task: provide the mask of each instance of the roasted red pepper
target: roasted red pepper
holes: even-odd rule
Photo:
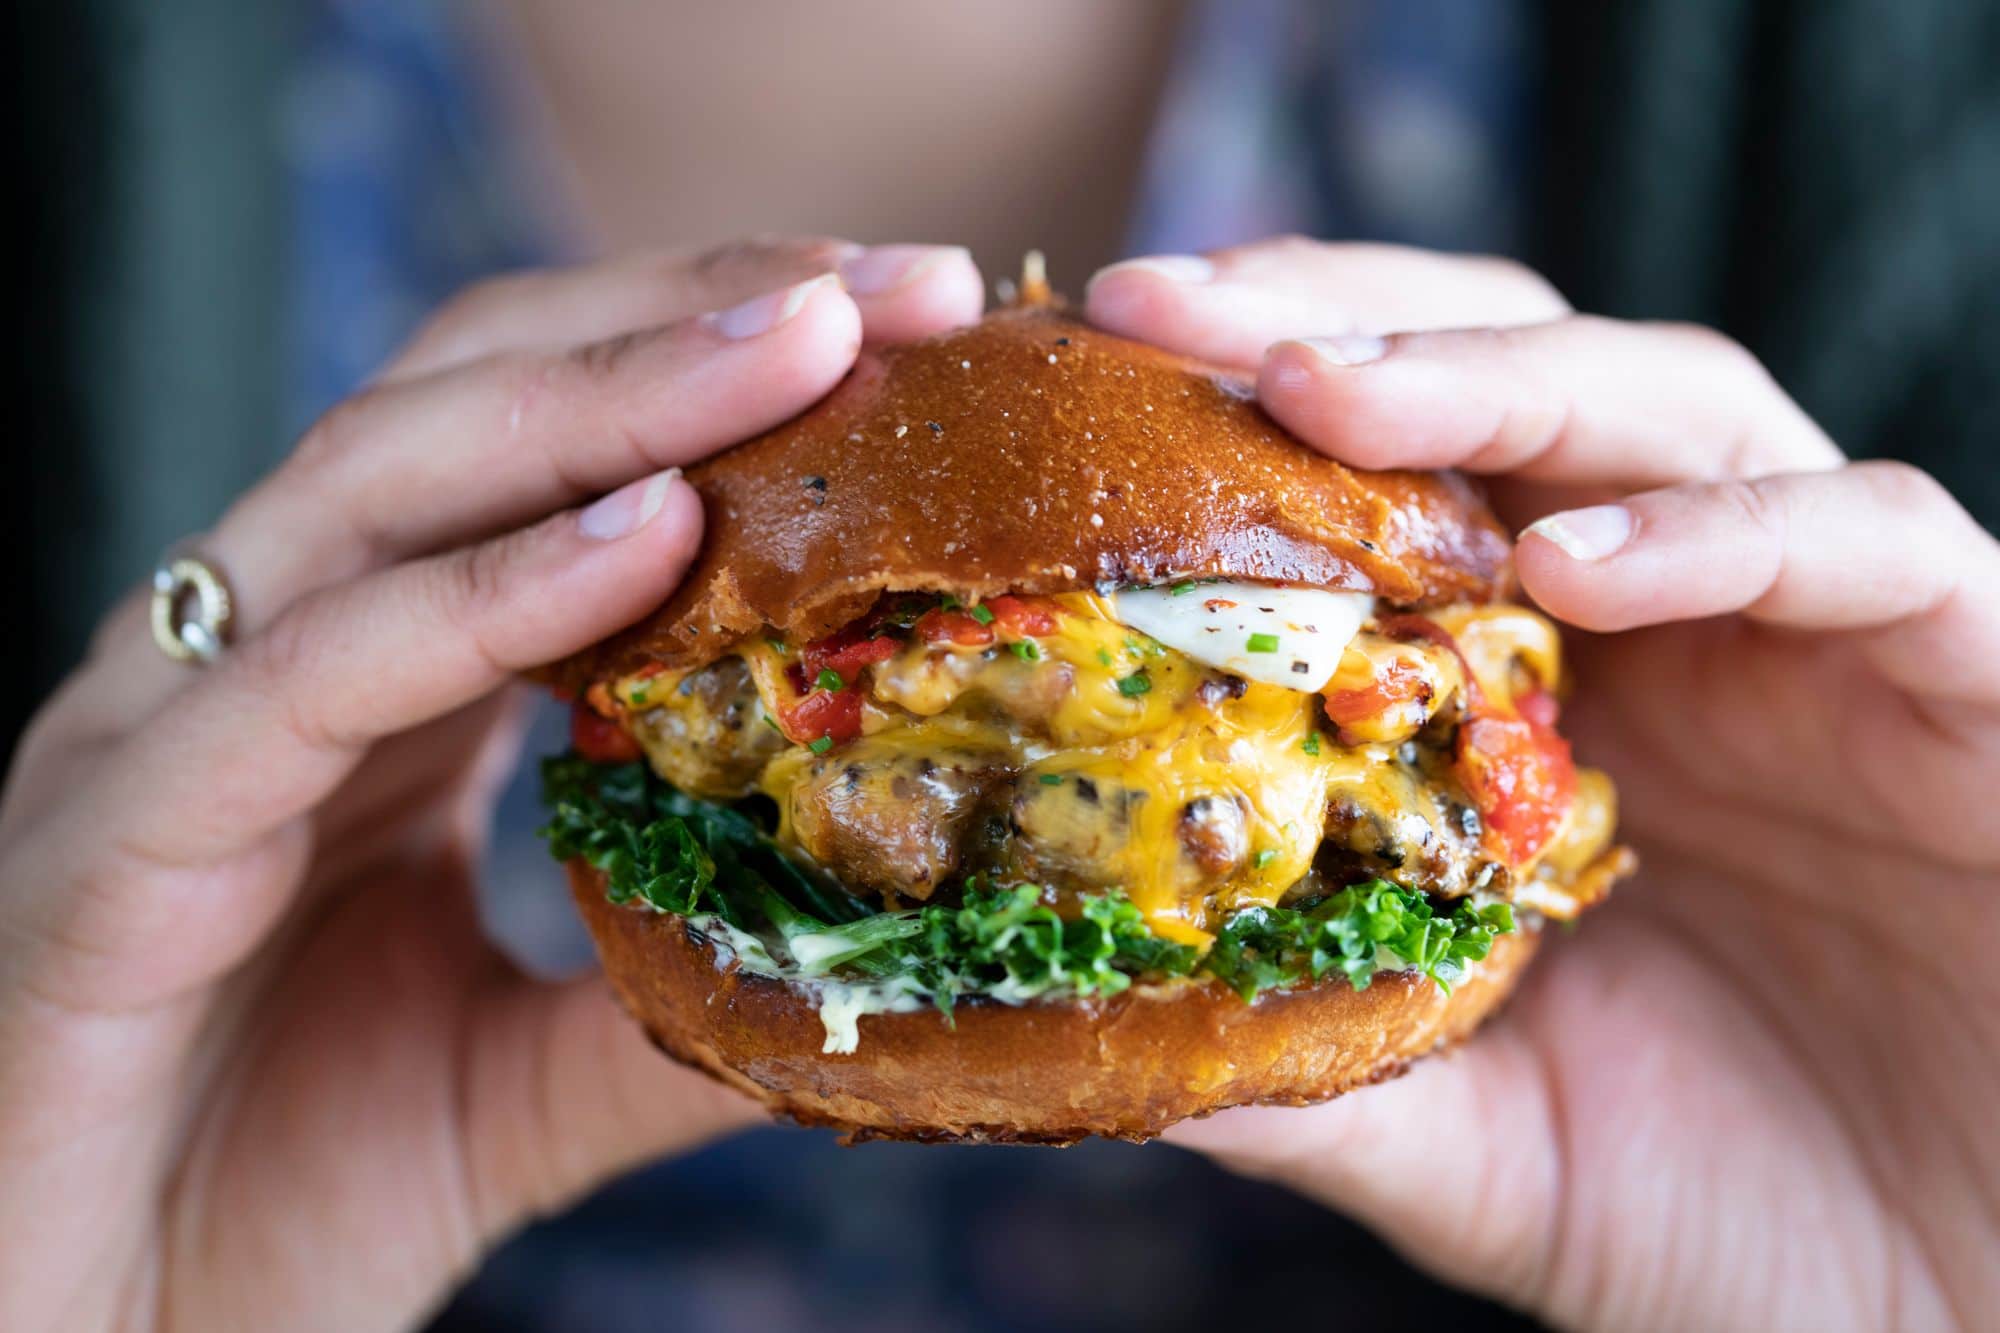
[[[809,746],[823,738],[833,743],[845,742],[859,735],[861,727],[861,693],[852,686],[838,690],[812,689],[779,709],[776,720],[786,737],[795,743]]]
[[[817,742],[840,743],[859,735],[861,727],[861,671],[894,655],[901,645],[897,638],[878,633],[872,619],[805,644],[797,661],[788,666],[784,675],[796,697],[778,708],[776,719],[781,731],[793,742],[810,746]]]
[[[966,612],[939,608],[925,613],[916,623],[914,629],[919,638],[930,644],[949,644],[961,647],[982,647],[992,644],[997,637],[993,624],[983,623]]]
[[[605,764],[627,763],[638,760],[642,754],[640,746],[619,724],[601,715],[587,704],[580,702],[571,707],[571,744],[576,753],[589,761]]]
[[[1511,865],[1524,864],[1545,848],[1560,827],[1575,795],[1575,771],[1569,745],[1553,730],[1557,710],[1553,697],[1536,689],[1522,695],[1516,702],[1517,715],[1507,715],[1484,706],[1460,727],[1457,740],[1456,772],[1480,811],[1487,848]]]
[[[1060,605],[1049,598],[1024,595],[1001,595],[984,603],[1003,639],[1010,641],[1053,634],[1059,628]]]
[[[1345,728],[1412,707],[1420,708],[1429,703],[1430,681],[1423,670],[1409,661],[1399,658],[1393,660],[1366,686],[1356,689],[1337,689],[1326,691],[1323,698],[1325,715],[1338,727]]]
[[[816,679],[820,670],[832,670],[850,684],[863,667],[884,661],[895,654],[901,645],[896,638],[885,635],[875,635],[871,627],[851,626],[846,629],[810,642],[801,650],[801,660],[808,682]]]

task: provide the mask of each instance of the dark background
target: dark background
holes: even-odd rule
[[[2000,11],[1986,2],[1643,0],[1543,6],[1538,202],[1522,252],[1583,309],[1714,323],[1746,342],[1852,455],[1910,458],[1942,477],[1990,529],[2000,508]],[[6,486],[0,486],[0,549],[8,575],[0,750],[77,655],[99,610],[173,538],[198,528],[278,455],[289,432],[278,388],[287,225],[272,132],[293,19],[286,4],[99,0],[16,6],[15,152],[24,230]],[[1227,1321],[1504,1326],[1508,1315],[1428,1285],[1357,1230],[1275,1190],[1239,1181],[1172,1149],[1092,1145],[1063,1154],[875,1146],[844,1152],[819,1135],[773,1128],[639,1175],[504,1249],[439,1323],[449,1330],[599,1327],[788,1328],[1203,1327]],[[1897,533],[1854,534],[1892,559]]]

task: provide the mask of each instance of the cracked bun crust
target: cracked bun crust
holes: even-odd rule
[[[1509,544],[1474,483],[1453,472],[1357,472],[1301,446],[1263,412],[1245,378],[1090,327],[1047,307],[1015,307],[931,339],[867,352],[830,397],[782,427],[686,470],[707,511],[706,542],[696,565],[668,605],[629,630],[541,674],[569,692],[657,661],[672,669],[706,664],[739,639],[771,627],[789,638],[810,639],[852,621],[884,590],[949,592],[971,602],[1003,593],[1046,593],[1210,575],[1369,591],[1400,607],[1495,599],[1509,587]]]
[[[610,903],[600,873],[571,861],[571,887],[617,996],[661,1049],[785,1116],[861,1139],[1069,1144],[1092,1134],[1141,1142],[1183,1119],[1245,1104],[1304,1105],[1395,1076],[1415,1060],[1465,1039],[1509,994],[1539,943],[1532,929],[1502,936],[1473,974],[1446,996],[1432,982],[1409,974],[1378,974],[1365,992],[1338,980],[1266,993],[1250,1004],[1213,980],[1142,986],[1105,1000],[1028,1003],[961,1002],[953,1028],[933,1008],[862,1016],[859,1049],[851,1055],[826,1055],[817,996],[803,986],[738,969],[683,918]]]

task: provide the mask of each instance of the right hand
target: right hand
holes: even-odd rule
[[[524,977],[480,935],[473,890],[492,798],[516,748],[507,685],[517,671],[582,649],[651,611],[669,596],[700,544],[702,505],[673,469],[775,425],[819,399],[848,371],[864,338],[906,339],[978,317],[983,285],[964,250],[776,241],[497,279],[455,300],[375,382],[329,414],[285,464],[231,508],[199,546],[237,585],[239,639],[216,664],[198,672],[168,660],[149,639],[143,591],[109,617],[86,661],[32,723],[0,799],[0,1329],[385,1329],[413,1322],[503,1233],[620,1169],[745,1122],[750,1103],[654,1052],[596,976],[557,985]]]
[[[1540,958],[1508,1008],[1457,1057],[1427,1060],[1398,1082],[1317,1108],[1237,1110],[1173,1131],[1178,1140],[1352,1211],[1430,1269],[1572,1327],[1827,1329],[1990,1324],[2000,1293],[2000,969],[2000,549],[1935,481],[1900,463],[1850,463],[1744,350],[1705,330],[1579,317],[1541,278],[1506,262],[1294,240],[1124,265],[1098,275],[1088,303],[1094,323],[1257,372],[1262,403],[1302,440],[1356,467],[1463,468],[1487,476],[1502,514],[1527,527],[1516,556],[1524,588],[1549,614],[1572,625],[1577,688],[1564,720],[1580,755],[1620,784],[1624,833],[1642,850],[1642,875]]]

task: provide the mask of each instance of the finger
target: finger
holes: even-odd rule
[[[1099,271],[1086,290],[1086,317],[1101,327],[1224,365],[1255,367],[1270,344],[1285,339],[1423,329],[1513,325],[1554,319],[1568,312],[1568,305],[1545,279],[1512,261],[1490,257],[1446,255],[1391,245],[1320,242],[1283,237],[1204,256],[1168,255],[1128,260]]]
[[[661,604],[676,585],[700,543],[700,498],[673,471],[635,482],[586,508],[483,544],[408,563],[314,594],[214,665],[90,776],[59,814],[36,828],[46,873],[0,901],[0,925],[54,947],[55,961],[83,956],[75,986],[50,984],[74,996],[112,965],[150,957],[159,938],[197,940],[204,960],[219,965],[252,946],[285,904],[294,875],[236,871],[275,840],[296,860],[299,817],[321,804],[375,741],[442,717],[484,696],[529,666],[563,657],[603,638]],[[99,826],[106,810],[121,812],[115,839]],[[146,978],[131,975],[119,983],[147,991]]]
[[[281,606],[286,593],[355,576],[366,569],[503,530],[668,466],[685,464],[776,425],[826,394],[851,365],[860,342],[859,313],[833,277],[823,276],[757,296],[728,310],[556,353],[510,353],[352,398],[319,423],[292,462],[227,514],[204,545],[240,583],[240,613],[251,629]]]
[[[1301,438],[1344,462],[1367,468],[1461,468],[1571,485],[1648,486],[1839,466],[1843,455],[1745,349],[1706,329],[1570,317],[1550,323],[1503,330],[1469,330],[1284,342],[1271,349],[1259,371],[1259,393],[1268,411]]]
[[[517,978],[490,1002],[477,1006],[470,1044],[465,1148],[468,1183],[474,1203],[474,1226],[488,1240],[505,1234],[529,1218],[555,1210],[618,1172],[759,1120],[762,1115],[746,1096],[662,1055],[616,1003],[601,975],[555,986]]]
[[[641,253],[574,268],[515,272],[474,284],[445,304],[382,372],[382,381],[414,378],[502,352],[587,343],[729,307],[758,294],[824,274],[837,274],[860,310],[867,339],[878,342],[908,340],[976,320],[984,303],[983,282],[969,252],[962,247],[925,245],[864,246],[826,237],[755,238],[700,252]]]
[[[579,651],[659,606],[677,583],[698,549],[702,525],[701,500],[675,469],[627,485],[585,508],[478,545],[397,566],[315,594],[216,666],[179,703],[161,739],[178,733],[178,770],[185,774],[207,765],[215,804],[233,812],[221,824],[267,828],[315,805],[352,760],[376,741],[443,716],[507,683],[523,670]],[[176,835],[163,828],[162,859],[198,859],[239,839],[227,829],[193,826]],[[232,754],[254,737],[264,740],[267,772],[248,782],[230,771]],[[296,787],[273,775],[296,772]]]
[[[203,548],[235,577],[239,633],[267,622],[294,596],[406,554],[464,540],[532,517],[574,497],[566,494],[498,505],[480,449],[517,465],[541,456],[561,479],[560,431],[590,430],[589,418],[550,411],[558,436],[546,441],[520,437],[519,401],[500,430],[490,410],[454,423],[451,404],[478,395],[480,383],[513,377],[532,386],[537,363],[602,367],[621,359],[640,362],[624,378],[643,399],[630,420],[617,420],[619,403],[608,403],[593,442],[598,455],[623,442],[650,464],[681,461],[785,419],[819,396],[851,362],[853,337],[838,314],[808,303],[756,353],[773,360],[705,387],[699,331],[726,325],[730,311],[703,326],[688,319],[752,292],[801,291],[780,285],[787,275],[837,272],[868,337],[882,341],[920,337],[979,317],[983,283],[967,251],[957,246],[889,245],[864,248],[848,242],[805,239],[743,243],[693,256],[627,258],[580,270],[522,274],[481,284],[448,306],[371,393],[322,420],[299,453],[338,455],[339,468],[296,459],[231,511]],[[67,741],[121,734],[185,682],[186,674],[151,653],[143,591],[107,617],[92,655],[110,667],[108,682],[93,671],[86,694],[97,702],[87,719],[60,708],[53,730]],[[685,378],[696,400],[681,408],[675,382]],[[438,440],[455,433],[468,448],[439,447]],[[775,300],[767,294],[738,304],[755,310]],[[657,344],[646,357],[620,356],[645,343]],[[436,392],[389,387],[417,379]],[[582,348],[525,355],[567,341]],[[605,474],[604,488],[636,473]],[[464,368],[477,357],[488,375]]]
[[[1685,486],[1626,497],[1622,502],[1549,515],[1524,531],[1516,556],[1524,588],[1554,616],[1591,630],[1612,631],[1739,612],[1752,620],[1796,629],[1851,632],[1878,671],[1910,693],[1937,700],[2000,703],[2000,600],[2000,546],[1928,475],[1903,463],[1877,461],[1835,471]]]
[[[852,364],[860,343],[858,310],[830,276],[758,296],[729,310],[557,354],[510,353],[412,381],[377,387],[334,409],[279,472],[237,503],[200,545],[234,585],[238,637],[253,636],[298,597],[413,555],[479,539],[670,465],[687,462],[767,429],[800,412],[832,388]],[[122,608],[99,641],[109,646],[77,697],[92,700],[88,715],[69,714],[59,729],[69,737],[121,736],[188,683],[189,672],[156,652],[145,623],[143,597]]]
[[[847,258],[839,267],[841,282],[862,312],[864,333],[869,343],[906,342],[978,321],[985,307],[985,283],[968,249],[952,246],[888,244],[869,248]]]

